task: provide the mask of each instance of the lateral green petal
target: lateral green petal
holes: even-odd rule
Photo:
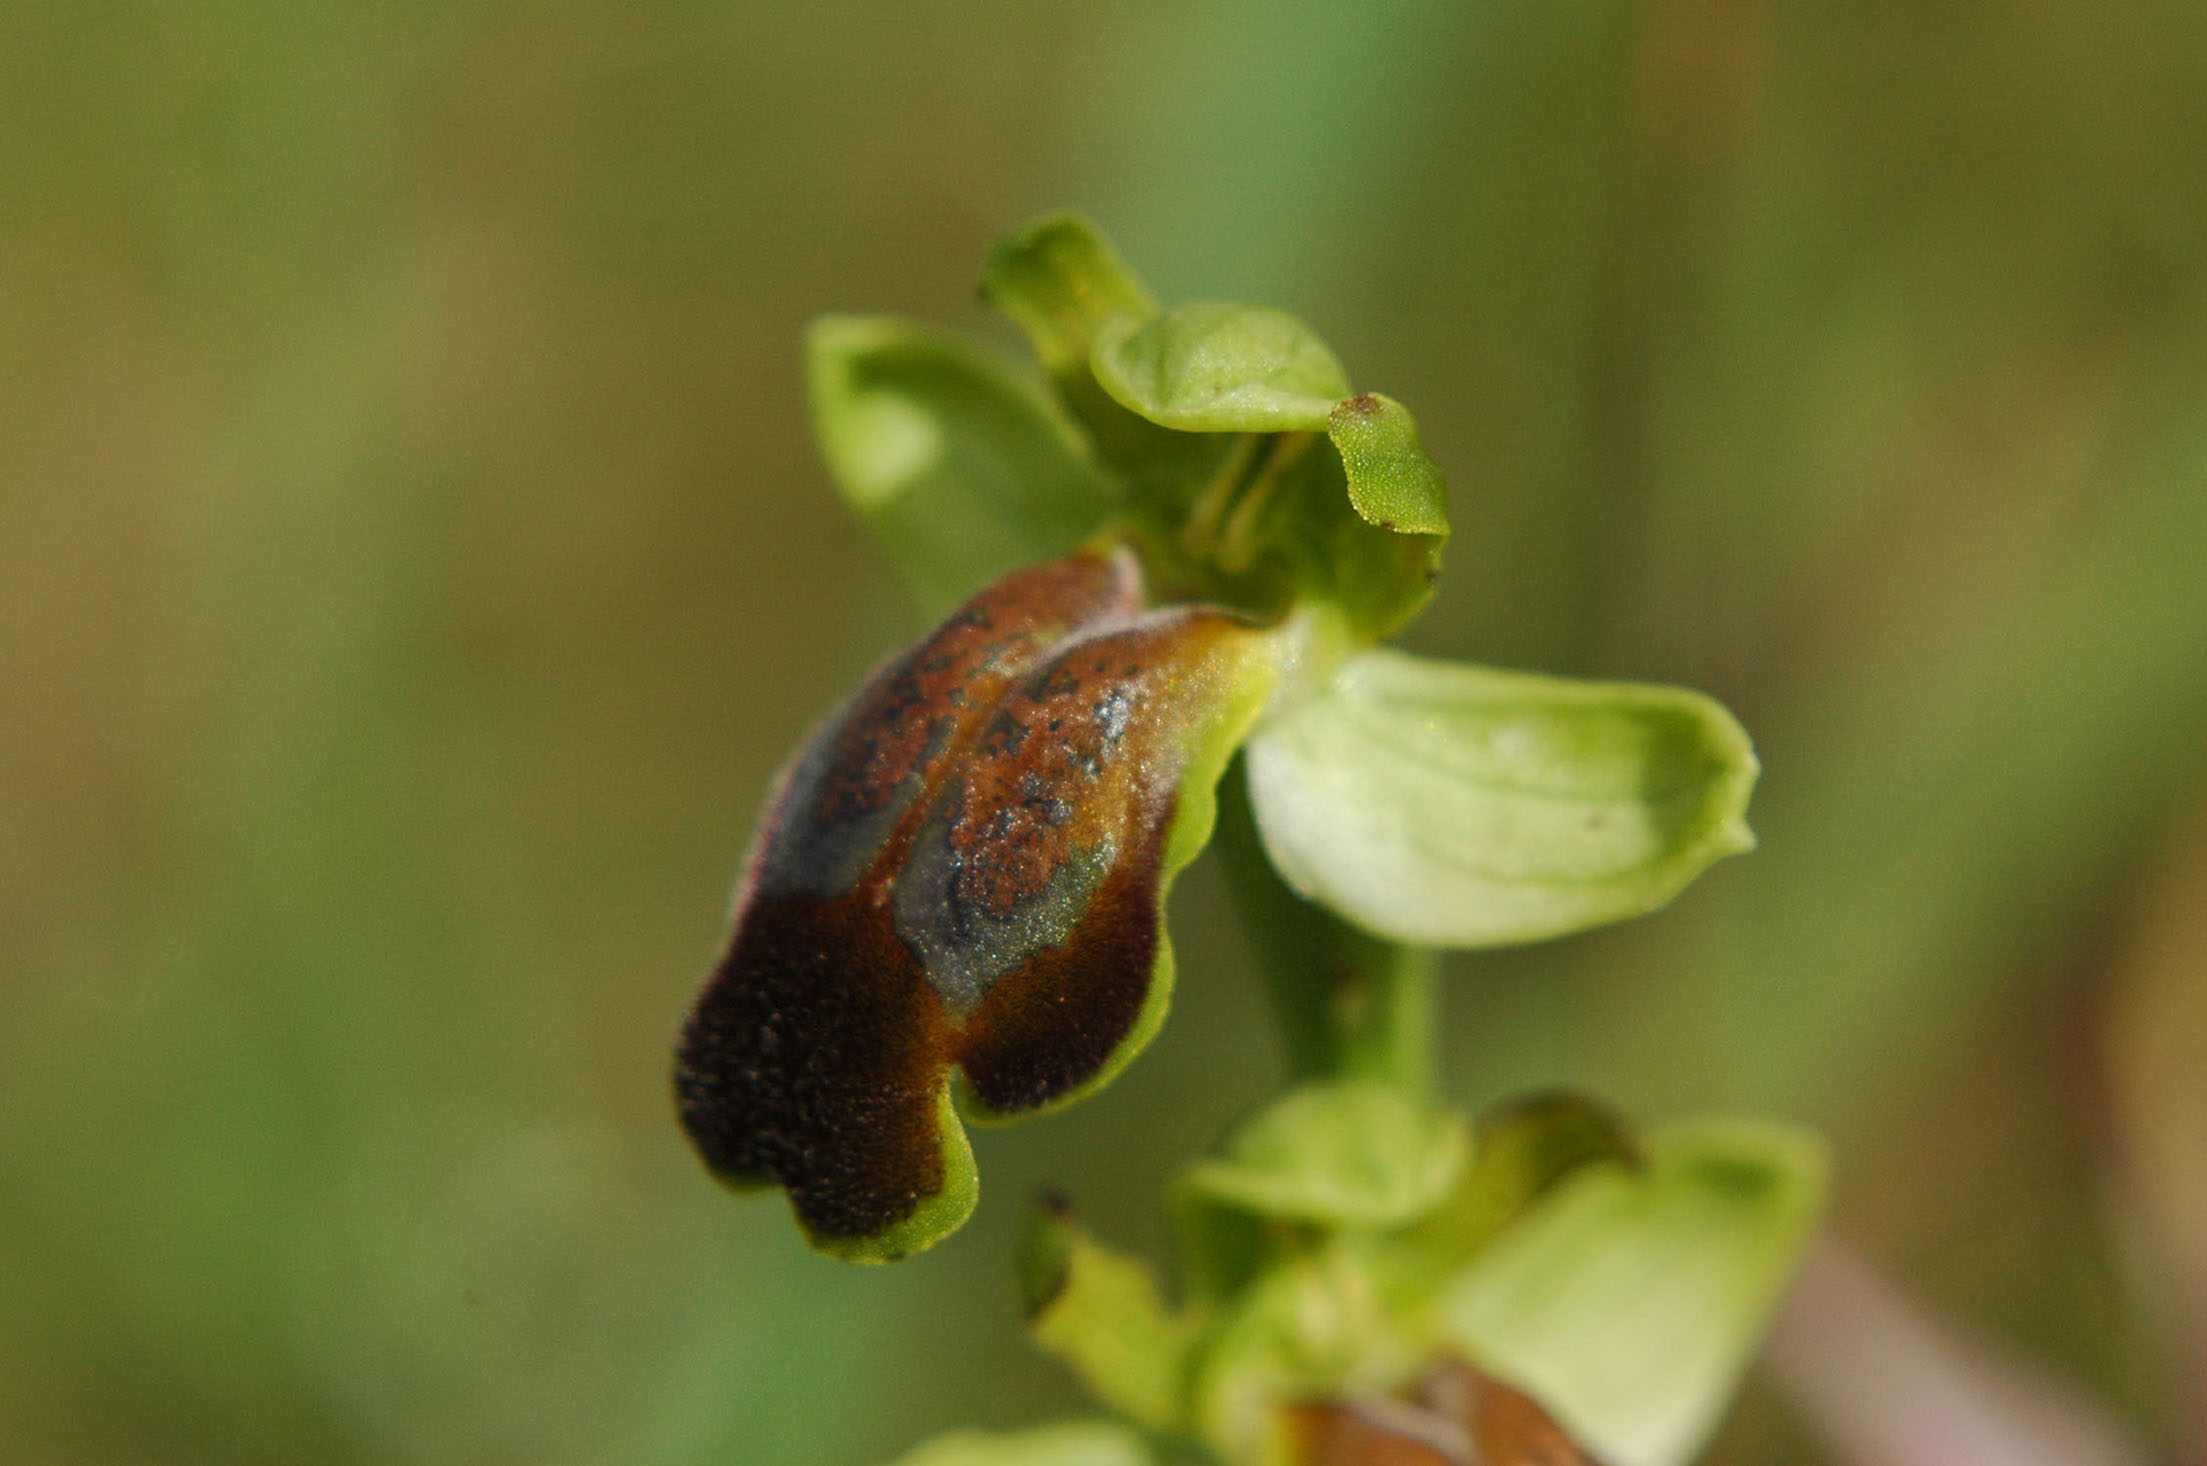
[[[944,333],[892,319],[830,316],[814,321],[807,335],[808,378],[815,431],[832,477],[845,497],[885,544],[925,614],[939,615],[978,586],[1017,566],[1063,555],[1089,539],[1116,510],[1120,496],[1114,478],[1094,461],[1085,439],[1040,387],[1009,364]]]
[[[1413,417],[1401,403],[1376,393],[1343,399],[1329,414],[1328,429],[1345,469],[1352,506],[1366,522],[1395,533],[1429,535],[1444,539],[1449,533],[1444,478],[1424,449]]]
[[[981,280],[981,293],[1025,329],[1064,407],[1086,431],[1095,456],[1124,488],[1119,526],[1171,599],[1217,601],[1273,618],[1300,599],[1335,605],[1355,639],[1371,644],[1397,631],[1429,598],[1447,528],[1442,477],[1402,405],[1374,394],[1353,395],[1338,359],[1305,323],[1270,307],[1198,301],[1161,313],[1147,290],[1085,219],[1055,215],[1000,242]]]
[[[1343,368],[1320,338],[1297,318],[1270,307],[1195,301],[1144,321],[1122,315],[1104,326],[1096,337],[1091,362],[1097,380],[1116,402],[1149,421],[1181,432],[1323,431],[1337,403],[1351,394]]]
[[[1747,735],[1720,703],[1688,690],[1628,683],[1582,682],[1427,660],[1380,648],[1351,659],[1328,690],[1261,729],[1248,746],[1249,784],[1259,829],[1271,859],[1292,887],[1374,933],[1413,944],[1477,948],[1546,938],[1638,915],[1665,904],[1713,861],[1753,848],[1744,813],[1758,769]]]
[[[940,1436],[900,1458],[893,1466],[1154,1466],[1154,1457],[1138,1432],[1115,1423],[1101,1420],[1059,1423],[1007,1434],[965,1429]]]

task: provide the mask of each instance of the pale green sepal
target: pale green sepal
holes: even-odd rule
[[[1323,342],[1300,320],[1270,307],[1195,301],[1144,321],[1122,316],[1105,326],[1096,336],[1091,363],[1098,382],[1115,401],[1148,421],[1179,431],[1206,432],[1320,431],[1326,429],[1335,406],[1350,390],[1341,366]]]
[[[1427,1218],[1392,1241],[1384,1258],[1390,1272],[1407,1290],[1424,1296],[1440,1280],[1457,1271],[1551,1189],[1586,1166],[1604,1164],[1636,1169],[1642,1162],[1637,1141],[1621,1117],[1597,1100],[1557,1089],[1508,1099],[1481,1114],[1475,1124],[1471,1160],[1446,1196]]]
[[[1065,1422],[1009,1433],[962,1430],[939,1436],[900,1458],[893,1466],[1154,1466],[1155,1459],[1139,1433],[1112,1421]]]
[[[1647,912],[1666,903],[1714,860],[1753,848],[1744,815],[1758,767],[1746,733],[1718,702],[1688,690],[1628,683],[1582,682],[1427,660],[1380,648],[1348,660],[1330,688],[1260,729],[1247,748],[1249,787],[1265,849],[1290,886],[1376,934],[1412,944],[1476,948],[1551,937]]]
[[[926,1250],[965,1224],[978,1202],[978,1174],[970,1139],[960,1120],[951,1085],[946,1081],[937,1094],[936,1119],[941,1148],[943,1183],[937,1194],[922,1201],[911,1214],[880,1233],[859,1237],[826,1235],[805,1227],[802,1215],[796,1217],[808,1243],[820,1252],[843,1262],[887,1265]]]
[[[1695,1455],[1726,1405],[1813,1227],[1824,1191],[1826,1160],[1822,1146],[1801,1131],[1758,1121],[1705,1121],[1665,1128],[1651,1138],[1646,1171],[1590,1166],[1566,1181],[1499,1237],[1446,1289],[1436,1306],[1443,1338],[1472,1362],[1530,1393],[1608,1466],[1680,1466]]]
[[[1438,1109],[1404,1088],[1383,1082],[1354,1080],[1308,1084],[1297,1088],[1243,1126],[1228,1143],[1225,1157],[1199,1163],[1183,1174],[1179,1187],[1210,1202],[1270,1218],[1291,1220],[1332,1228],[1386,1229],[1406,1225],[1438,1206],[1461,1170],[1469,1148],[1462,1118]]]
[[[1445,537],[1449,532],[1444,478],[1438,466],[1424,450],[1413,417],[1402,404],[1380,394],[1364,394],[1338,402],[1329,415],[1329,433],[1344,466],[1352,505],[1365,521],[1391,532]]]
[[[978,286],[981,297],[1013,320],[1027,336],[1064,405],[1088,431],[1099,460],[1146,486],[1150,497],[1205,478],[1211,446],[1148,423],[1113,400],[1096,381],[1090,363],[1098,333],[1114,323],[1129,328],[1156,315],[1159,307],[1147,288],[1094,226],[1075,214],[1048,216],[1001,240],[992,251]]]
[[[938,616],[982,584],[1018,566],[1066,554],[1090,538],[1118,507],[1119,493],[1111,475],[1094,461],[1086,441],[1039,385],[995,356],[925,327],[889,319],[830,316],[814,321],[807,335],[808,379],[815,431],[832,477],[846,498],[883,541],[926,615]]]
[[[1044,217],[1001,239],[992,250],[978,285],[982,298],[1012,319],[1028,337],[1045,369],[1056,375],[1085,368],[1096,332],[1121,316],[1137,321],[1153,316],[1159,309],[1151,293],[1103,235],[1086,218],[1068,213]]]
[[[1188,1377],[1196,1329],[1190,1320],[1168,1309],[1149,1266],[1099,1245],[1073,1221],[1064,1203],[1046,1199],[1037,1209],[1019,1259],[1022,1305],[1035,1344],[1069,1366],[1099,1401],[1153,1431],[1174,1431],[1185,1427],[1188,1407]]]

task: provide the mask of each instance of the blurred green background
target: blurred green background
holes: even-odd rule
[[[1753,1107],[1818,1125],[1837,1147],[1837,1227],[1956,1333],[2067,1382],[2165,1454],[2206,1444],[2207,1201],[2207,259],[2207,9],[2190,0],[1824,8],[1747,2],[1173,5],[22,2],[0,15],[0,1461],[695,1462],[864,1466],[947,1424],[1011,1424],[1077,1408],[1071,1386],[1019,1341],[1005,1255],[1033,1187],[1062,1181],[1102,1233],[1155,1248],[1158,1183],[1278,1083],[1282,1064],[1211,873],[1198,868],[1175,903],[1184,997],[1155,1050],[1107,1095],[1065,1116],[980,1137],[985,1200],[972,1228],[906,1267],[853,1271],[808,1255],[777,1200],[735,1201],[708,1184],[670,1119],[666,1043],[720,939],[727,889],[767,777],[810,721],[910,627],[879,553],[835,502],[809,445],[796,356],[802,323],[822,310],[898,311],[1013,341],[970,297],[990,239],[1047,207],[1092,213],[1166,297],[1261,298],[1310,319],[1364,384],[1411,403],[1452,480],[1459,538],[1417,648],[1523,667],[1690,682],[1728,700],[1763,751],[1759,854],[1721,866],[1667,913],[1608,933],[1454,964],[1446,1069],[1461,1100],[1570,1080],[1650,1116]],[[1758,1384],[1716,1451],[1722,1461],[1825,1459],[1789,1406]]]

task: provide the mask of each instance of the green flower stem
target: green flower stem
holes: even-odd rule
[[[1257,832],[1240,759],[1219,788],[1215,842],[1229,886],[1287,1042],[1296,1080],[1359,1078],[1384,1080],[1424,1095],[1435,1083],[1435,1014],[1438,955],[1433,950],[1394,943],[1359,930],[1296,894],[1273,869]]]

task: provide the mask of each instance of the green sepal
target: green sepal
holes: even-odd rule
[[[1643,1164],[1638,1142],[1625,1121],[1604,1103],[1560,1089],[1510,1098],[1481,1113],[1474,1127],[1471,1158],[1444,1199],[1419,1223],[1390,1241],[1382,1259],[1399,1292],[1422,1298],[1441,1280],[1456,1272],[1550,1190],[1585,1166],[1605,1164],[1635,1169]]]
[[[1139,322],[1157,314],[1158,305],[1145,285],[1095,226],[1078,214],[1062,213],[1043,217],[996,242],[985,265],[978,288],[983,299],[1012,319],[1026,333],[1045,369],[1054,375],[1086,370],[1097,332],[1121,318]]]
[[[1121,492],[1112,475],[1095,462],[1086,439],[1038,385],[1007,362],[945,333],[889,318],[829,316],[814,321],[807,334],[807,376],[814,430],[832,477],[846,499],[884,543],[926,617],[934,620],[979,585],[1022,565],[1063,555],[1090,539],[1118,508]]]
[[[898,1459],[894,1466],[1154,1466],[1155,1458],[1139,1433],[1115,1422],[1098,1420],[1065,1422],[1009,1433],[962,1430],[939,1436]]]
[[[1822,1146],[1800,1131],[1758,1121],[1704,1121],[1663,1128],[1651,1137],[1644,1171],[1597,1164],[1577,1171],[1493,1240],[1443,1292],[1435,1306],[1441,1338],[1475,1364],[1531,1394],[1609,1466],[1680,1466],[1695,1455],[1729,1399],[1810,1234],[1821,1205],[1827,1164]]]
[[[1145,1427],[1163,1432],[1183,1429],[1187,1418],[1188,1373],[1197,1332],[1194,1321],[1169,1309],[1149,1266],[1097,1244],[1075,1221],[1063,1200],[1046,1197],[1036,1210],[1018,1258],[1022,1308],[1035,1344],[1069,1366],[1098,1400]]]
[[[1261,1217],[1335,1229],[1390,1229],[1419,1219],[1440,1204],[1463,1167],[1469,1148],[1463,1120],[1398,1086],[1373,1080],[1349,1080],[1301,1085],[1242,1126],[1227,1143],[1224,1156],[1195,1164],[1176,1182],[1179,1189],[1208,1203]]]
[[[982,298],[1021,327],[1066,408],[1087,430],[1102,461],[1140,481],[1172,483],[1200,476],[1209,448],[1147,422],[1113,400],[1096,379],[1090,363],[1099,333],[1118,323],[1137,323],[1157,315],[1156,299],[1100,232],[1085,218],[1067,213],[1047,216],[1000,240],[992,250],[977,287]]]
[[[1753,848],[1744,813],[1758,768],[1748,737],[1722,705],[1689,690],[1624,683],[1583,682],[1424,660],[1382,648],[1350,659],[1328,689],[1261,729],[1248,746],[1249,789],[1265,849],[1291,887],[1378,935],[1423,946],[1482,947],[1543,939],[1645,913],[1668,902],[1714,860]]]
[[[1346,375],[1331,351],[1309,327],[1291,315],[1269,307],[1218,302],[1191,302],[1145,320],[1121,315],[1099,330],[1092,348],[1092,368],[1099,383],[1115,401],[1150,422],[1185,433],[1325,431],[1335,405],[1351,394]]]

